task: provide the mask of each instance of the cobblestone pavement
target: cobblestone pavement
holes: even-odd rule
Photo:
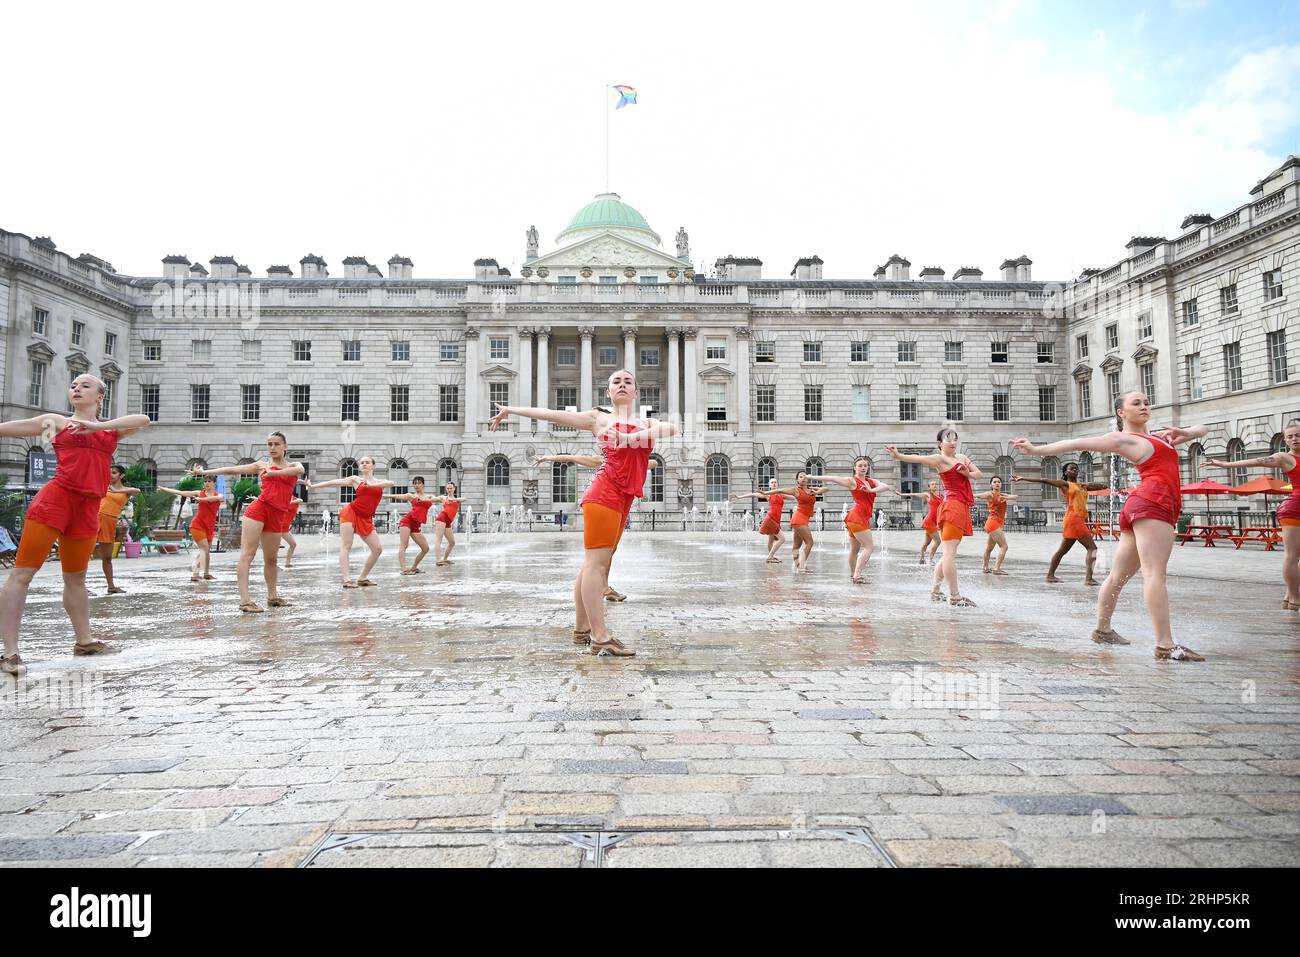
[[[1157,663],[1136,579],[1115,621],[1132,646],[1102,649],[1088,641],[1096,592],[1082,585],[1082,552],[1067,557],[1059,586],[1041,581],[1055,535],[1014,534],[1005,579],[979,574],[980,534],[962,548],[963,588],[981,607],[959,611],[927,600],[928,571],[915,564],[916,532],[891,532],[863,587],[848,583],[842,535],[823,532],[808,576],[766,562],[756,534],[629,534],[615,563],[614,584],[631,597],[609,609],[612,628],[640,652],[631,660],[594,659],[571,646],[571,578],[581,557],[575,534],[476,536],[459,548],[454,567],[399,578],[390,537],[372,589],[339,590],[332,543],[307,542],[283,580],[294,607],[241,616],[230,553],[214,560],[215,582],[191,585],[183,557],[117,562],[128,595],[108,597],[92,571],[96,628],[123,650],[103,659],[72,659],[55,566],[37,576],[23,631],[29,678],[0,686],[0,861],[12,866],[591,865],[597,857],[580,846],[597,832],[642,829],[604,851],[601,865],[1295,865],[1300,863],[1300,615],[1280,610],[1279,554],[1190,546],[1175,549],[1171,581],[1176,637],[1210,657],[1205,665]],[[331,834],[379,833],[340,847]]]

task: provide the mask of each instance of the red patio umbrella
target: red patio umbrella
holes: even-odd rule
[[[1209,512],[1209,496],[1228,494],[1234,491],[1231,487],[1213,480],[1204,479],[1195,483],[1182,485],[1181,492],[1183,496],[1194,495],[1206,495],[1207,521]]]
[[[1262,494],[1265,498],[1265,511],[1269,511],[1269,496],[1288,494],[1291,490],[1289,483],[1267,476],[1261,476],[1235,487],[1231,490],[1234,495],[1244,496]]]
[[[1116,491],[1114,491],[1108,488],[1096,490],[1092,490],[1087,493],[1090,496],[1128,495],[1135,491],[1138,486],[1133,486]]]

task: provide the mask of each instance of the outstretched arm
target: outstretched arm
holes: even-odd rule
[[[1206,458],[1205,464],[1216,468],[1259,467],[1278,469],[1287,472],[1294,470],[1297,464],[1297,458],[1288,452],[1278,452],[1254,458],[1231,461],[1215,458]]]
[[[415,501],[417,497],[414,493],[387,493],[381,496],[383,498],[404,501]]]
[[[167,487],[158,486],[157,491],[162,492],[184,498],[192,498],[197,499],[201,493],[195,490],[185,491]]]
[[[1204,425],[1197,425],[1184,428],[1178,427],[1171,427],[1156,431],[1161,433],[1165,439],[1175,446],[1203,437],[1208,434],[1208,427]]]
[[[877,493],[886,493],[892,491],[892,486],[887,483],[873,479],[867,480],[872,483],[870,491]]]
[[[634,448],[643,447],[653,440],[676,436],[680,431],[674,423],[650,419],[650,424],[647,428],[628,433],[619,432],[615,439],[615,444],[619,447],[629,447]]]
[[[1014,483],[1025,482],[1053,487],[1063,491],[1068,490],[1068,483],[1060,480],[1050,479],[1037,479],[1024,477],[1017,475],[1013,475],[1012,480]]]
[[[309,490],[315,490],[333,487],[355,487],[360,484],[360,480],[358,476],[348,476],[341,478],[319,482],[307,482],[307,486]]]
[[[844,477],[825,475],[819,475],[816,479],[820,482],[825,483],[829,482],[851,490],[855,487],[852,477]]]
[[[513,415],[519,417],[544,420],[575,429],[594,431],[598,413],[595,409],[582,412],[572,412],[532,407],[511,407],[498,404],[498,411],[489,421],[489,430],[494,431],[509,416]]]
[[[588,455],[548,454],[537,457],[536,462],[541,463],[546,462],[575,464],[591,468],[598,468],[603,464],[603,460],[600,456]],[[653,467],[654,463],[652,459],[649,466]]]
[[[779,492],[752,492],[750,493],[737,493],[730,496],[734,499],[743,499],[747,498],[764,499],[768,498],[772,494],[779,494]]]
[[[73,419],[80,431],[90,432],[97,431],[117,431],[120,438],[130,435],[149,427],[151,421],[147,415],[141,414],[133,414],[102,422],[91,423]]]
[[[1019,438],[1012,440],[1011,445],[1026,454],[1036,456],[1052,456],[1070,452],[1081,451],[1118,454],[1134,462],[1140,461],[1150,448],[1150,445],[1128,434],[1116,432],[1112,432],[1105,435],[1058,441],[1043,445],[1034,445],[1026,438]]]
[[[0,423],[0,436],[17,438],[40,436],[48,432],[52,434],[59,432],[68,425],[70,419],[62,415],[51,413],[29,418]]]
[[[888,445],[884,447],[892,458],[898,461],[918,464],[937,469],[941,467],[942,456],[938,454],[929,454],[925,455],[899,452],[896,446]]]
[[[262,471],[262,467],[265,463],[254,462],[238,465],[215,468],[207,468],[193,467],[189,474],[201,477],[223,475],[247,475],[258,474]]]

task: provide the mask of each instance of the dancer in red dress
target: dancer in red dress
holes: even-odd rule
[[[769,489],[768,495],[794,496],[796,504],[790,523],[792,539],[792,560],[794,573],[806,573],[807,562],[814,545],[814,539],[811,531],[810,522],[814,516],[817,498],[823,494],[825,488],[810,485],[811,477],[804,469],[796,472],[796,486],[777,489]]]
[[[1098,621],[1091,640],[1106,644],[1129,644],[1111,628],[1113,612],[1124,585],[1141,568],[1145,603],[1156,634],[1155,657],[1160,660],[1203,661],[1203,656],[1173,641],[1166,578],[1181,505],[1181,486],[1177,446],[1208,434],[1205,426],[1163,429],[1157,435],[1147,432],[1150,410],[1149,398],[1142,392],[1133,390],[1116,401],[1116,431],[1101,436],[1068,440],[1035,447],[1027,438],[1018,438],[1011,443],[1026,454],[1044,456],[1080,451],[1120,455],[1137,466],[1141,482],[1128,499],[1120,515],[1121,536],[1108,577],[1101,586],[1098,599]]]
[[[247,613],[261,613],[266,610],[252,601],[249,586],[251,563],[259,548],[262,552],[268,607],[287,607],[293,603],[279,596],[277,558],[282,535],[289,530],[291,502],[296,484],[305,471],[304,464],[287,460],[287,440],[283,432],[275,431],[267,437],[267,458],[255,462],[213,469],[193,468],[190,473],[202,477],[221,475],[258,475],[262,493],[242,511],[240,535],[240,554],[237,566],[237,578],[240,595],[240,611]]]
[[[158,491],[194,500],[198,506],[189,527],[190,534],[198,549],[192,568],[192,581],[215,580],[210,573],[210,548],[215,539],[217,519],[224,497],[217,493],[216,478],[209,476],[204,479],[203,490],[185,491],[159,486]]]
[[[363,456],[357,462],[359,474],[317,483],[307,482],[307,489],[314,490],[335,487],[347,487],[356,490],[354,499],[340,510],[339,519],[341,536],[339,558],[342,587],[346,589],[376,585],[368,576],[382,553],[382,542],[374,528],[373,519],[378,506],[384,495],[384,490],[395,484],[388,480],[374,479],[375,462],[372,456]],[[359,536],[369,549],[359,580],[350,577],[350,554],[354,538]]]
[[[902,453],[893,445],[885,448],[895,460],[923,465],[935,469],[946,493],[937,515],[944,556],[936,565],[932,581],[931,597],[934,602],[943,601],[942,583],[947,580],[950,605],[957,607],[974,607],[976,603],[960,594],[956,565],[956,554],[962,538],[973,535],[970,511],[975,499],[970,479],[980,479],[983,474],[966,455],[957,452],[959,437],[955,430],[944,427],[936,436],[937,453],[926,455]]]
[[[871,522],[875,507],[876,494],[890,490],[891,486],[870,477],[871,462],[866,456],[859,456],[853,463],[854,475],[846,477],[823,475],[817,477],[819,482],[837,484],[849,489],[855,501],[855,507],[844,517],[844,524],[850,536],[849,569],[851,583],[865,584],[863,573],[874,549],[874,543],[871,531]]]
[[[436,568],[453,564],[449,557],[456,544],[454,525],[460,505],[468,499],[456,497],[458,486],[453,482],[448,481],[444,487],[444,494],[439,498],[443,506],[434,521],[434,541],[433,546]]]
[[[118,464],[110,467],[111,480],[99,508],[99,527],[96,541],[95,556],[99,558],[106,578],[108,594],[122,593],[126,590],[115,584],[113,570],[113,552],[116,539],[118,522],[124,507],[142,490],[122,484],[126,470]]]
[[[585,558],[574,585],[576,612],[574,643],[589,644],[591,654],[627,657],[636,653],[629,647],[609,634],[605,620],[603,596],[612,559],[634,499],[641,495],[654,440],[675,436],[679,431],[674,424],[651,419],[635,419],[637,391],[635,375],[626,369],[611,374],[607,385],[612,409],[598,408],[583,412],[499,406],[489,426],[492,431],[510,415],[549,421],[570,428],[592,432],[601,448],[604,462],[583,497]]]
[[[441,497],[425,494],[425,479],[421,476],[414,476],[411,481],[413,492],[403,493],[385,493],[384,498],[399,501],[406,501],[410,503],[410,509],[399,522],[399,544],[398,555],[400,574],[405,575],[421,574],[420,564],[431,548],[421,529],[428,518],[428,513],[432,504],[441,501]],[[420,551],[408,568],[406,561],[406,552],[412,539],[417,545]]]
[[[74,655],[89,655],[109,650],[107,643],[91,638],[88,593],[85,586],[85,575],[99,530],[99,506],[110,482],[110,467],[119,439],[146,428],[151,423],[146,415],[129,415],[103,423],[96,420],[106,390],[102,380],[87,373],[74,378],[68,392],[71,416],[50,413],[0,424],[0,438],[43,438],[53,446],[58,461],[55,476],[38,492],[28,508],[13,568],[0,592],[0,638],[3,642],[0,670],[18,678],[27,672],[17,648],[24,607],[31,580],[47,559],[57,540],[64,582],[63,603],[75,634]]]
[[[776,478],[771,478],[768,484],[768,492],[754,492],[734,495],[735,499],[753,498],[768,501],[768,511],[757,530],[768,539],[767,563],[781,563],[781,559],[776,554],[786,541],[781,524],[785,497],[778,491]]]
[[[921,525],[925,536],[922,544],[918,563],[923,565],[932,560],[941,542],[938,526],[938,512],[942,502],[941,484],[935,480],[929,480],[927,492],[899,492],[900,497],[920,498],[926,501],[927,511]]]
[[[1008,543],[1004,530],[1008,502],[1019,500],[1016,494],[1006,495],[1002,493],[1002,479],[995,475],[991,480],[992,491],[977,494],[976,498],[983,499],[988,503],[989,513],[984,527],[987,537],[983,558],[983,573],[1003,576],[1007,574],[1002,567],[1008,551]],[[995,567],[990,568],[989,562],[994,546],[1000,549]]]
[[[1280,451],[1263,457],[1233,461],[1214,458],[1207,459],[1205,464],[1216,468],[1263,467],[1282,471],[1293,490],[1277,511],[1277,519],[1280,525],[1284,548],[1282,572],[1287,593],[1282,602],[1283,610],[1300,611],[1300,421],[1293,420],[1288,422],[1284,431],[1284,440],[1289,451]]]
[[[1062,480],[1048,479],[1034,479],[1013,475],[1013,483],[1026,482],[1055,487],[1064,493],[1067,503],[1063,526],[1062,541],[1050,562],[1045,581],[1049,583],[1059,583],[1056,573],[1060,562],[1076,541],[1080,542],[1086,549],[1085,571],[1085,584],[1093,587],[1101,584],[1094,578],[1094,567],[1097,556],[1097,548],[1087,524],[1088,514],[1088,492],[1106,490],[1104,483],[1078,483],[1079,468],[1077,463],[1066,463],[1062,468]]]

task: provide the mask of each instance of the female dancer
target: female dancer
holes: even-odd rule
[[[398,555],[400,574],[409,575],[421,573],[419,565],[430,550],[428,541],[421,531],[423,525],[427,520],[429,509],[434,502],[440,501],[440,497],[425,494],[425,479],[421,476],[414,476],[411,481],[414,491],[406,493],[386,493],[383,498],[409,502],[412,506],[399,522],[399,546]],[[420,550],[410,566],[406,564],[406,553],[411,540],[415,541]]]
[[[1101,585],[1094,577],[1094,567],[1097,556],[1097,549],[1087,525],[1088,513],[1088,492],[1107,489],[1103,483],[1078,483],[1078,463],[1066,463],[1062,468],[1063,480],[1047,479],[1034,479],[1013,475],[1013,482],[1028,482],[1055,487],[1064,492],[1068,503],[1064,521],[1062,542],[1052,557],[1045,580],[1049,583],[1060,583],[1055,574],[1060,562],[1077,540],[1086,548],[1086,571],[1085,584],[1092,586]]]
[[[769,506],[767,514],[758,528],[758,532],[767,537],[769,546],[766,562],[771,563],[781,563],[781,559],[776,554],[786,541],[781,525],[781,519],[785,498],[777,489],[777,480],[773,478],[769,480],[767,492],[754,492],[734,495],[733,498],[738,500],[746,498],[767,499]]]
[[[975,602],[960,594],[956,566],[956,554],[962,538],[973,535],[970,511],[975,500],[970,479],[980,479],[983,474],[966,455],[957,452],[959,436],[954,429],[946,428],[939,431],[936,438],[938,454],[922,455],[902,453],[893,445],[885,448],[895,460],[923,465],[935,469],[946,493],[937,515],[944,555],[936,565],[932,581],[931,599],[937,602],[943,601],[942,582],[947,580],[950,605],[957,607],[975,607]]]
[[[603,597],[611,561],[635,497],[641,495],[654,439],[673,437],[679,431],[674,424],[653,419],[635,419],[637,392],[635,375],[622,369],[610,376],[607,389],[612,409],[598,408],[583,412],[499,406],[489,426],[493,431],[509,415],[540,419],[593,433],[602,450],[604,462],[583,497],[585,559],[574,585],[576,612],[574,643],[589,644],[592,655],[633,656],[635,651],[607,633]]]
[[[468,499],[455,497],[458,487],[454,482],[447,482],[444,487],[444,493],[441,497],[442,507],[435,520],[434,527],[434,540],[435,568],[452,564],[449,557],[456,544],[453,527],[460,505]],[[445,551],[440,547],[445,541]]]
[[[864,584],[863,572],[874,549],[874,542],[870,530],[876,495],[883,491],[888,491],[891,487],[870,477],[871,462],[864,456],[860,456],[853,462],[854,474],[848,477],[840,477],[825,475],[817,476],[820,482],[841,485],[849,489],[855,501],[855,506],[844,519],[844,524],[850,535],[849,569],[851,583]]]
[[[1206,426],[1164,429],[1158,436],[1147,432],[1150,409],[1149,398],[1139,390],[1123,394],[1115,403],[1116,431],[1104,435],[1036,446],[1021,437],[1011,443],[1026,454],[1041,456],[1083,451],[1118,454],[1136,465],[1141,479],[1139,487],[1130,495],[1120,515],[1121,534],[1110,572],[1099,591],[1097,628],[1091,633],[1094,642],[1109,644],[1129,644],[1111,628],[1111,620],[1122,588],[1140,567],[1143,575],[1145,603],[1156,633],[1155,657],[1159,660],[1204,661],[1203,656],[1173,641],[1166,581],[1167,565],[1175,538],[1175,527],[1181,508],[1181,490],[1177,445],[1207,435]]]
[[[74,655],[96,654],[109,650],[108,644],[91,638],[85,575],[99,530],[98,508],[110,481],[110,465],[119,439],[144,429],[151,423],[146,415],[129,415],[105,422],[96,419],[106,389],[101,379],[84,373],[73,380],[68,393],[73,415],[47,414],[0,424],[0,437],[19,438],[50,437],[58,461],[55,476],[36,494],[27,511],[13,569],[0,593],[0,638],[3,642],[0,670],[19,678],[28,670],[18,653],[18,639],[26,597],[33,577],[44,563],[57,539],[64,581],[63,604],[75,633]]]
[[[800,470],[796,475],[796,486],[779,489],[769,489],[768,495],[795,496],[796,506],[790,522],[792,538],[792,560],[794,573],[806,573],[806,565],[814,543],[809,523],[813,516],[817,498],[823,494],[824,490],[821,486],[812,487],[809,485],[810,477],[806,471]]]
[[[287,547],[284,568],[289,569],[292,565],[292,559],[297,546],[297,542],[292,530],[292,526],[296,518],[300,506],[304,501],[295,495],[290,501],[287,518],[288,529],[281,537]]]
[[[260,495],[244,509],[241,519],[241,538],[237,572],[241,613],[261,613],[266,610],[252,601],[249,588],[250,568],[254,556],[261,547],[268,607],[283,607],[291,605],[291,601],[279,597],[277,556],[282,535],[289,530],[289,511],[295,485],[305,471],[303,464],[287,460],[287,440],[283,432],[275,431],[267,437],[267,459],[250,463],[213,469],[193,468],[190,473],[202,477],[221,475],[258,475],[261,487]]]
[[[928,559],[931,562],[940,545],[940,538],[937,515],[943,500],[940,483],[935,480],[929,480],[927,492],[897,492],[902,497],[926,499],[927,513],[921,524],[925,533],[918,564],[925,565]]]
[[[317,483],[307,481],[307,489],[312,490],[334,487],[349,487],[357,490],[353,501],[340,510],[339,519],[341,537],[339,559],[342,587],[346,589],[371,586],[375,584],[368,576],[382,553],[381,540],[373,525],[373,517],[384,494],[384,489],[393,486],[393,481],[374,479],[375,460],[370,456],[363,456],[357,462],[359,474]],[[359,580],[350,578],[350,553],[355,536],[360,537],[370,550]]]
[[[991,480],[991,492],[976,494],[976,498],[984,499],[988,503],[989,514],[984,527],[987,537],[983,558],[983,573],[1003,576],[1007,574],[1002,568],[1009,546],[1003,530],[1008,502],[1018,500],[1018,495],[1003,495],[1002,490],[1002,479],[995,475]],[[990,568],[989,561],[995,545],[1000,549],[995,567]]]
[[[194,500],[198,506],[189,527],[191,537],[199,549],[192,567],[191,581],[214,580],[210,572],[210,547],[215,538],[217,518],[224,497],[217,493],[216,478],[209,476],[204,479],[204,488],[200,491],[185,491],[159,486],[158,491]]]
[[[1286,610],[1300,610],[1300,420],[1291,420],[1286,426],[1283,437],[1290,452],[1279,452],[1251,459],[1232,461],[1211,458],[1206,460],[1207,465],[1219,468],[1258,466],[1282,470],[1294,489],[1277,511],[1284,547],[1283,576],[1287,591],[1281,607]]]
[[[110,482],[104,495],[99,504],[98,527],[95,554],[100,560],[108,586],[107,594],[124,593],[125,589],[115,585],[113,573],[113,551],[119,517],[126,504],[142,490],[123,485],[125,470],[121,465],[110,466]]]

